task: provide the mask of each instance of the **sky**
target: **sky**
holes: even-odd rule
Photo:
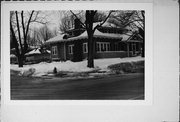
[[[52,29],[58,28],[60,20],[60,16],[58,11],[41,11],[41,14],[38,16],[43,17],[45,14],[46,18],[46,19],[48,22],[47,26],[51,29],[54,30]],[[42,26],[43,25],[38,23],[34,23],[30,26],[33,28],[34,27],[38,28]]]

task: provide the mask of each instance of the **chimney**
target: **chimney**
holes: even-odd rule
[[[81,29],[80,31],[81,25],[80,20],[76,18],[74,21],[74,26],[75,24],[74,29],[74,33],[73,31],[75,37],[76,36],[77,36],[81,34]]]
[[[74,21],[75,26],[74,29],[78,29],[82,27],[81,26],[80,21],[77,17]]]

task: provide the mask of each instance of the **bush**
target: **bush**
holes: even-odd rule
[[[108,69],[112,70],[110,71],[116,74],[130,73],[143,72],[144,72],[144,61],[138,61],[136,62],[127,62],[115,64],[108,66]]]
[[[31,68],[25,71],[20,75],[24,76],[29,77],[33,75],[35,73],[36,69],[35,68]]]

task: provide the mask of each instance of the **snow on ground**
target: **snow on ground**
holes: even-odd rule
[[[115,64],[123,62],[128,62],[144,60],[145,59],[139,56],[138,57],[120,58],[114,58],[100,59],[96,59],[94,60],[95,68],[88,68],[87,65],[87,60],[86,60],[79,62],[65,61],[67,62],[53,62],[49,63],[43,62],[36,64],[28,65],[24,65],[24,67],[23,68],[19,68],[18,65],[11,64],[11,69],[17,71],[21,71],[19,72],[23,73],[29,70],[30,69],[34,68],[35,70],[35,74],[34,72],[33,76],[40,76],[45,75],[51,72],[52,73],[55,66],[57,69],[57,71],[62,71],[79,72],[84,72],[91,71],[95,69],[99,68],[106,71],[108,66],[112,64]]]

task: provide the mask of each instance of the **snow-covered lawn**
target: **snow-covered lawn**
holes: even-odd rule
[[[65,61],[67,62],[53,62],[49,63],[43,62],[36,64],[28,65],[24,65],[24,67],[23,68],[19,68],[18,65],[11,64],[11,70],[18,71],[22,72],[20,73],[22,74],[30,69],[35,69],[35,73],[34,71],[33,76],[39,76],[46,75],[51,72],[52,73],[55,66],[57,69],[57,71],[62,71],[79,72],[84,72],[91,71],[97,69],[105,70],[105,71],[109,70],[106,68],[110,65],[119,63],[123,62],[127,62],[138,61],[144,60],[145,59],[139,56],[138,57],[120,58],[114,58],[100,59],[96,59],[94,60],[95,68],[88,68],[87,65],[87,60],[86,60],[79,62]]]

